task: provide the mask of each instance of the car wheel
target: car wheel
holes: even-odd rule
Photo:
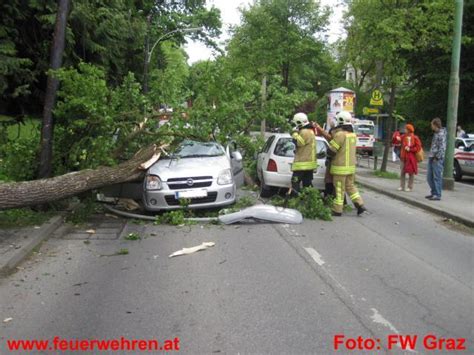
[[[260,183],[260,196],[263,197],[268,197],[272,196],[275,190],[271,187],[266,185],[262,177],[262,181]]]
[[[461,181],[462,177],[462,172],[459,163],[456,161],[454,161],[454,165],[453,176],[455,181]]]

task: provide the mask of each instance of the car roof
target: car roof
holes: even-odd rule
[[[271,136],[275,136],[277,138],[291,138],[291,135],[288,133],[272,133],[267,137],[270,138]],[[315,136],[316,139],[322,141],[327,142],[325,138],[320,136]]]

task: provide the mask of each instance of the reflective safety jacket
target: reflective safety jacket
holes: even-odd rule
[[[355,174],[356,168],[356,147],[357,139],[356,134],[342,130],[336,132],[332,139],[329,143],[329,148],[337,154],[332,158],[330,172],[333,175],[348,175]]]
[[[316,146],[315,135],[313,130],[309,128],[303,128],[296,132],[292,132],[292,137],[295,141],[296,146],[296,150],[293,164],[291,170],[294,171],[300,171],[313,170],[317,168],[316,153]]]

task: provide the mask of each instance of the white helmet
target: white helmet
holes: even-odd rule
[[[296,128],[300,128],[310,123],[309,122],[307,115],[305,113],[299,112],[294,115],[292,121]]]
[[[340,125],[351,124],[352,122],[352,116],[350,112],[346,111],[339,111],[336,116],[337,124]]]

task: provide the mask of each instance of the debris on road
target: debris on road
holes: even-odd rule
[[[141,240],[141,237],[136,233],[132,233],[134,232],[130,233],[123,239],[130,240]]]
[[[233,224],[247,219],[251,219],[259,221],[265,221],[277,223],[296,224],[302,223],[303,217],[301,213],[295,209],[291,209],[269,205],[256,205],[244,209],[238,212],[228,214],[219,216],[219,221],[225,224]]]
[[[13,320],[13,318],[9,317],[7,319],[6,317],[3,321],[3,323],[7,323]]]
[[[85,232],[88,234],[95,234],[96,232],[96,230],[92,229],[90,229]]]
[[[182,255],[186,255],[194,253],[198,251],[204,250],[214,246],[216,244],[213,242],[204,242],[200,245],[188,248],[184,248],[169,255],[169,258]]]

